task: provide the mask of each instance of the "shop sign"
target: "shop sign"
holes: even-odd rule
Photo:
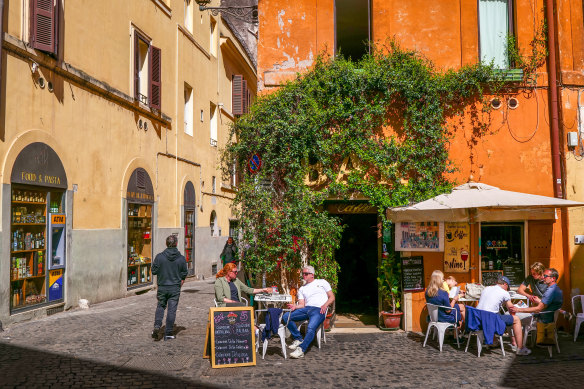
[[[49,273],[49,301],[59,300],[63,299],[63,277],[64,269],[59,269],[57,270],[51,270]]]
[[[67,180],[65,171],[59,157],[52,148],[45,144],[40,142],[35,142],[25,147],[16,158],[11,175],[11,183],[23,184],[48,187],[67,189]]]
[[[368,203],[364,202],[362,203],[347,203],[329,204],[327,208],[328,212],[332,214],[377,214],[377,208]]]
[[[425,290],[423,256],[415,256],[413,257],[405,258],[401,258],[402,271],[403,291],[406,292],[422,291]]]
[[[57,224],[65,224],[66,218],[66,216],[61,214],[57,214],[55,215],[51,215],[51,223],[52,225]]]
[[[464,273],[470,271],[470,225],[465,222],[446,222],[445,225],[444,272],[455,273]]]
[[[396,251],[416,251],[439,252],[444,251],[444,222],[400,222],[395,224],[395,247]]]
[[[153,186],[149,176],[147,172],[142,168],[137,168],[132,174],[129,181],[126,195],[126,199],[130,202],[133,203],[150,204],[154,203],[154,197]]]

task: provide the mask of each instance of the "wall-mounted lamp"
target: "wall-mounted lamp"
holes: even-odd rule
[[[207,7],[206,5],[210,3],[211,0],[195,0],[199,7],[200,11],[210,10],[213,16],[218,16],[219,12],[226,14],[243,21],[248,23],[257,24],[258,22],[258,9],[257,5],[247,6],[237,6],[215,7]]]
[[[38,71],[39,67],[38,63],[37,63],[33,61],[32,60],[31,67],[31,72],[34,74]]]

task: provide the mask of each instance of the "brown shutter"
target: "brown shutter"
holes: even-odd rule
[[[150,46],[150,64],[149,87],[149,95],[150,107],[160,110],[161,108],[161,50],[153,46]]]
[[[232,75],[232,113],[235,115],[241,115],[244,113],[242,109],[243,105],[243,101],[244,97],[242,93],[243,79],[243,75]]]
[[[56,17],[55,8],[53,4],[53,0],[32,0],[32,4],[31,8],[32,12],[31,31],[31,43],[33,48],[55,54],[55,21]]]
[[[244,78],[242,85],[242,114],[243,114],[247,113],[248,107],[247,92],[248,94],[247,83],[247,82]]]
[[[136,31],[134,34],[134,98],[138,101],[140,101],[140,82],[139,73],[140,66],[139,43],[139,36]]]
[[[251,104],[252,102],[251,97],[251,93],[249,89],[247,91],[247,108],[246,113],[249,113]]]

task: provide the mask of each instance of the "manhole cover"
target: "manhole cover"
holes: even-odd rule
[[[122,366],[129,368],[152,370],[158,370],[167,371],[180,370],[189,366],[192,362],[193,356],[153,356],[149,357],[143,356],[136,356],[131,359],[125,364]]]

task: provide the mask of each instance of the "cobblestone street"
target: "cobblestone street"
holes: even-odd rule
[[[509,351],[504,358],[499,349],[488,350],[478,359],[475,346],[466,353],[449,339],[445,341],[444,349],[441,355],[434,340],[424,349],[422,334],[391,333],[379,331],[364,333],[351,329],[337,329],[327,334],[327,343],[320,350],[314,345],[301,360],[283,359],[277,339],[271,342],[265,361],[259,357],[256,367],[211,369],[209,360],[202,358],[208,310],[213,300],[213,280],[185,282],[179,305],[176,324],[177,339],[173,341],[154,341],[150,338],[156,301],[154,292],[94,305],[88,310],[75,310],[56,314],[40,320],[12,325],[0,334],[0,387],[214,387],[367,388],[403,387],[408,388],[429,387],[487,387],[531,388],[557,386],[568,388],[581,387],[584,380],[584,341],[573,342],[569,334],[560,334],[561,353],[549,358],[547,350],[534,348],[531,356],[517,357]]]

